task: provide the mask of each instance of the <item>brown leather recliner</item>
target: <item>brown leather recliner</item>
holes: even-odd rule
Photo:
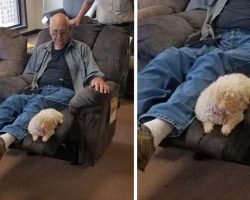
[[[128,69],[129,53],[129,37],[123,28],[110,26],[101,27],[93,24],[83,24],[80,26],[73,27],[71,31],[72,38],[84,42],[89,45],[93,52],[94,57],[101,70],[105,75],[111,90],[111,94],[101,94],[88,87],[83,87],[81,92],[75,95],[70,102],[70,105],[62,111],[64,115],[64,121],[56,130],[56,134],[52,136],[48,142],[44,144],[40,139],[34,143],[29,133],[21,143],[13,145],[17,148],[25,149],[31,154],[36,154],[54,157],[71,161],[71,163],[93,165],[106,149],[112,138],[115,132],[116,120],[116,115],[118,96],[119,85],[122,78],[123,70]],[[0,100],[2,101],[12,94],[17,93],[21,93],[31,82],[33,76],[21,74],[25,66],[23,61],[18,67],[14,62],[12,66],[17,66],[16,74],[2,77],[0,79]],[[14,44],[17,40],[24,40],[23,44],[9,50],[11,52],[15,52],[19,49],[24,47],[25,53],[18,58],[13,55],[18,60],[22,61],[26,59],[26,40],[15,31],[15,34],[9,35],[9,29],[0,29],[0,45],[5,47],[10,40],[15,40]],[[44,29],[39,34],[36,41],[36,46],[50,40],[48,29]],[[6,48],[0,48],[0,59],[7,52]],[[0,61],[0,71],[2,66]],[[10,66],[7,70],[11,70]]]

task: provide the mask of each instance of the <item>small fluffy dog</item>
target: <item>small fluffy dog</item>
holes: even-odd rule
[[[57,126],[63,122],[63,114],[56,110],[52,108],[50,108],[42,110],[33,117],[30,121],[28,127],[28,131],[32,136],[33,141],[36,141],[40,135],[41,137],[42,135],[42,141],[45,142],[55,133],[55,128],[56,130]]]
[[[220,77],[203,91],[197,101],[195,109],[195,113],[198,120],[202,122],[204,128],[204,132],[207,134],[211,132],[215,124],[222,125],[221,131],[223,135],[228,136],[236,125],[244,119],[244,111],[248,106],[250,98],[250,78],[242,74],[235,73],[228,75],[222,76]]]

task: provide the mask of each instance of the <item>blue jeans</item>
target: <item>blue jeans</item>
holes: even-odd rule
[[[200,48],[194,48],[184,47],[179,49],[175,48],[170,48],[161,53],[146,66],[138,75],[138,120],[140,124],[150,120],[157,118],[164,120],[172,124],[180,133],[190,125],[194,118],[194,108],[198,97],[205,88],[220,76],[226,74],[236,72],[243,73],[250,76],[250,31],[245,31],[237,29],[231,29],[229,30],[221,30],[219,33],[222,38],[216,46],[207,46],[205,45]]]
[[[13,95],[6,99],[0,106],[0,133],[5,133],[7,132],[14,136],[18,141],[22,140],[27,134],[27,130],[28,124],[31,118],[41,110],[47,108],[54,108],[60,110],[64,108],[69,105],[69,100],[74,96],[74,91],[60,86],[46,85],[48,86],[43,87],[41,91],[37,93]]]

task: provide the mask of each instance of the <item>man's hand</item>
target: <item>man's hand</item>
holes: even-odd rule
[[[100,77],[96,77],[93,79],[92,80],[90,84],[90,87],[94,88],[95,90],[100,92],[101,93],[106,93],[104,94],[110,93],[110,89],[109,87],[104,80]]]
[[[76,17],[76,18],[69,20],[70,26],[80,25],[79,24],[81,23],[81,18]]]

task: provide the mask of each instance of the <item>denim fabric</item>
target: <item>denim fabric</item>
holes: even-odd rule
[[[200,48],[194,48],[184,47],[179,49],[175,48],[170,48],[161,53],[144,68],[138,75],[138,118],[140,124],[154,118],[158,118],[170,122],[174,127],[178,129],[180,133],[190,125],[194,118],[194,108],[198,97],[205,88],[220,76],[226,74],[236,72],[242,73],[250,75],[250,32],[236,29],[229,30],[221,30],[219,33],[222,39],[216,46],[203,46]]]
[[[41,110],[47,108],[54,108],[60,110],[64,108],[69,105],[69,100],[74,96],[74,91],[60,86],[46,85],[48,86],[43,87],[39,93],[23,94],[18,95],[16,94],[11,96],[3,102],[0,106],[0,133],[4,133],[7,132],[15,136],[18,141],[22,140],[26,136],[28,124],[31,118]]]

